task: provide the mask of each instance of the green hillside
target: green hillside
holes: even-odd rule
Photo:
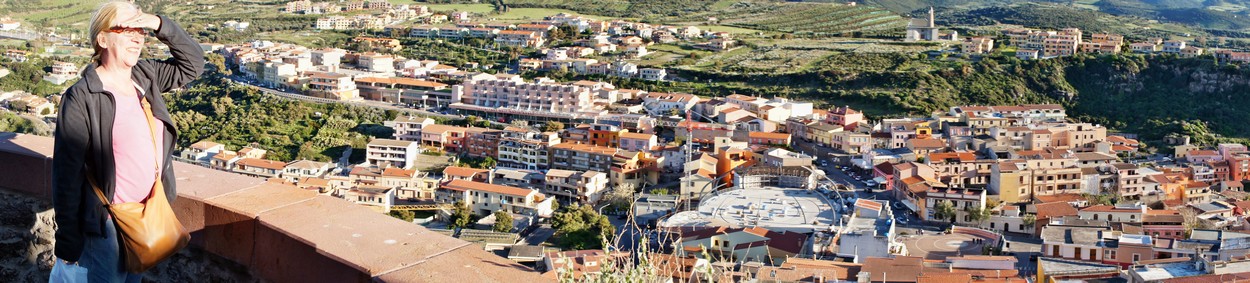
[[[1182,132],[1193,134],[1201,142],[1217,141],[1213,134],[1250,140],[1250,102],[1250,69],[1233,66],[1215,66],[1210,58],[1145,57],[1138,55],[1093,56],[1084,55],[1046,60],[1023,61],[1009,57],[992,57],[976,62],[923,59],[916,56],[897,54],[846,53],[829,56],[808,71],[782,74],[741,75],[692,70],[674,70],[679,77],[705,81],[712,80],[716,84],[668,83],[652,89],[659,91],[684,91],[713,96],[735,93],[803,98],[829,105],[849,105],[875,117],[923,114],[965,104],[1060,103],[1069,108],[1069,114],[1081,120],[1106,125],[1116,130],[1138,133],[1146,140],[1156,140],[1169,133]],[[612,81],[620,87],[639,87],[628,82]]]

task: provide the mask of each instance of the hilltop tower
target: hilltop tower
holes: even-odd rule
[[[930,6],[930,8],[928,14],[929,18],[929,22],[928,27],[932,28],[936,27],[935,22],[935,14],[933,6]]]

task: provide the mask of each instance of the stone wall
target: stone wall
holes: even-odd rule
[[[55,214],[48,202],[32,197],[19,194],[6,190],[0,190],[0,278],[8,278],[16,280],[5,282],[47,282],[54,258],[53,251],[55,240],[53,236],[56,226],[53,218]],[[193,246],[183,250],[160,265],[145,273],[145,280],[159,282],[258,282],[263,281],[250,271],[247,267],[204,251],[200,248]]]

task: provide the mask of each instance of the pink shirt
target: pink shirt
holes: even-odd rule
[[[163,131],[158,131],[155,137],[155,149],[153,143],[153,135],[148,123],[147,116],[139,102],[143,93],[142,87],[135,86],[141,96],[115,95],[116,114],[114,120],[112,144],[115,161],[115,174],[116,186],[113,203],[141,202],[147,198],[151,192],[162,162],[162,149],[158,146],[163,144]],[[155,129],[162,129],[162,122],[155,120]]]

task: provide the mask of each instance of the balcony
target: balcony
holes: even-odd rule
[[[282,184],[182,163],[175,162],[178,193],[174,208],[183,224],[192,232],[191,246],[145,275],[149,281],[168,282],[213,281],[233,282],[262,280],[276,282],[498,282],[506,281],[537,282],[546,281],[536,273],[520,265],[486,252],[479,247],[373,211],[365,207]],[[0,224],[12,231],[40,231],[30,237],[20,236],[17,243],[6,244],[6,258],[31,259],[10,261],[0,267],[0,273],[33,275],[35,281],[43,281],[51,264],[52,227],[50,221],[52,138],[0,133],[0,207],[5,207],[3,219],[32,219],[28,222],[7,221]]]

